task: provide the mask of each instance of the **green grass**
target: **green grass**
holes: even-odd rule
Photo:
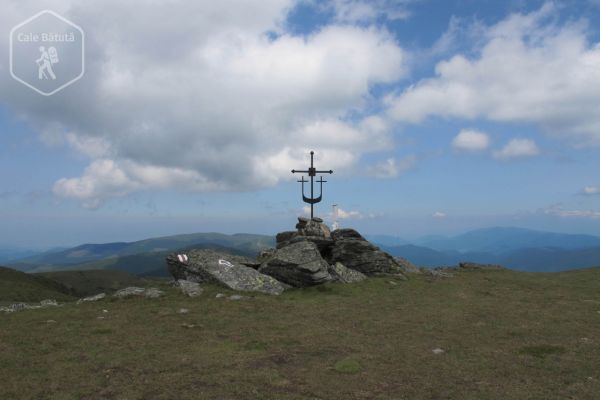
[[[522,354],[533,356],[533,357],[544,358],[549,355],[556,354],[562,354],[567,350],[562,346],[540,344],[542,345],[526,346],[519,350],[519,353]]]
[[[334,368],[337,371],[343,373],[350,373],[348,374],[358,373],[361,369],[360,363],[356,360],[351,358],[346,358],[335,363]]]
[[[80,271],[60,271],[40,273],[33,275],[44,277],[60,283],[65,286],[73,293],[80,297],[93,295],[104,292],[111,292],[129,286],[141,286],[145,284],[141,278],[123,271],[113,270],[84,270]]]
[[[209,286],[199,298],[186,298],[165,284],[166,297],[158,299],[132,299],[65,306],[0,315],[0,399],[380,399],[598,399],[600,387],[600,268],[553,274],[520,273],[509,271],[469,271],[456,273],[454,278],[438,279],[418,275],[392,285],[389,278],[373,278],[357,284],[325,286],[287,292],[278,297],[255,295],[250,299],[235,301],[214,298],[216,293],[230,293],[221,288]],[[181,307],[191,310],[186,314],[177,313]],[[445,350],[440,355],[431,351],[437,348]]]
[[[58,301],[69,301],[75,299],[69,289],[59,283],[41,276],[31,275],[8,268],[0,267],[0,305],[18,302],[38,302],[45,299],[54,299]]]

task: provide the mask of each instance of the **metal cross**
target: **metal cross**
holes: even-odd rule
[[[311,158],[311,162],[309,170],[292,170],[291,173],[308,173],[310,177],[311,188],[310,193],[310,197],[305,196],[304,191],[304,183],[308,183],[308,181],[304,179],[304,175],[298,182],[302,182],[302,193],[304,202],[310,204],[311,208],[311,220],[314,216],[313,211],[314,204],[321,202],[322,198],[322,184],[328,181],[324,181],[322,175],[317,182],[320,183],[320,194],[316,199],[314,196],[314,177],[319,173],[325,173],[332,174],[333,172],[332,170],[324,171],[317,170],[314,167],[313,156],[314,158],[314,153],[312,150],[310,153]]]

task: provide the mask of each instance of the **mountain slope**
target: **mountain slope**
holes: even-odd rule
[[[197,233],[148,239],[129,243],[121,242],[102,244],[86,244],[61,251],[41,254],[14,262],[9,265],[16,269],[29,272],[41,272],[62,269],[118,269],[137,274],[157,269],[164,266],[164,256],[170,252],[183,249],[194,248],[216,248],[239,254],[255,256],[260,250],[270,247],[274,247],[274,238],[270,236],[250,234],[240,234],[228,235],[216,233]]]
[[[48,265],[48,264],[36,266],[29,270],[30,273],[40,273],[56,271],[74,271],[107,270],[120,271],[139,276],[170,277],[165,261],[166,256],[173,252],[185,253],[188,249],[211,249],[220,251],[226,253],[250,257],[256,256],[255,251],[236,249],[208,243],[202,243],[183,248],[164,251],[156,251],[124,256],[111,257],[79,264],[60,264]]]
[[[129,286],[143,286],[144,282],[141,278],[123,271],[109,270],[86,270],[84,271],[60,271],[35,274],[30,275],[36,277],[43,277],[58,283],[67,288],[69,292],[81,297],[97,294],[103,292],[111,292]]]
[[[73,300],[74,298],[68,288],[61,284],[42,276],[37,276],[24,273],[10,268],[0,267],[0,302],[38,302],[45,299],[54,299],[58,301],[66,301]]]

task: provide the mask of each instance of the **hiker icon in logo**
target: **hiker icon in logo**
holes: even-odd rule
[[[49,79],[56,80],[56,76],[51,65],[59,63],[58,53],[55,47],[50,47],[47,51],[44,46],[40,46],[39,49],[41,56],[35,61],[38,65],[38,80]]]

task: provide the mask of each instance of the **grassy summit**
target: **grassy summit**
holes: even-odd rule
[[[357,284],[332,284],[299,290],[291,290],[278,297],[256,295],[237,301],[214,297],[217,292],[233,294],[217,287],[208,287],[199,298],[187,298],[165,284],[166,296],[157,300],[135,299],[64,306],[0,315],[0,399],[40,398],[49,399],[448,399],[598,399],[600,383],[600,268],[540,275],[510,271],[460,271],[453,278],[441,279],[418,275],[405,282],[386,278],[373,278]],[[186,307],[189,313],[177,312]]]

